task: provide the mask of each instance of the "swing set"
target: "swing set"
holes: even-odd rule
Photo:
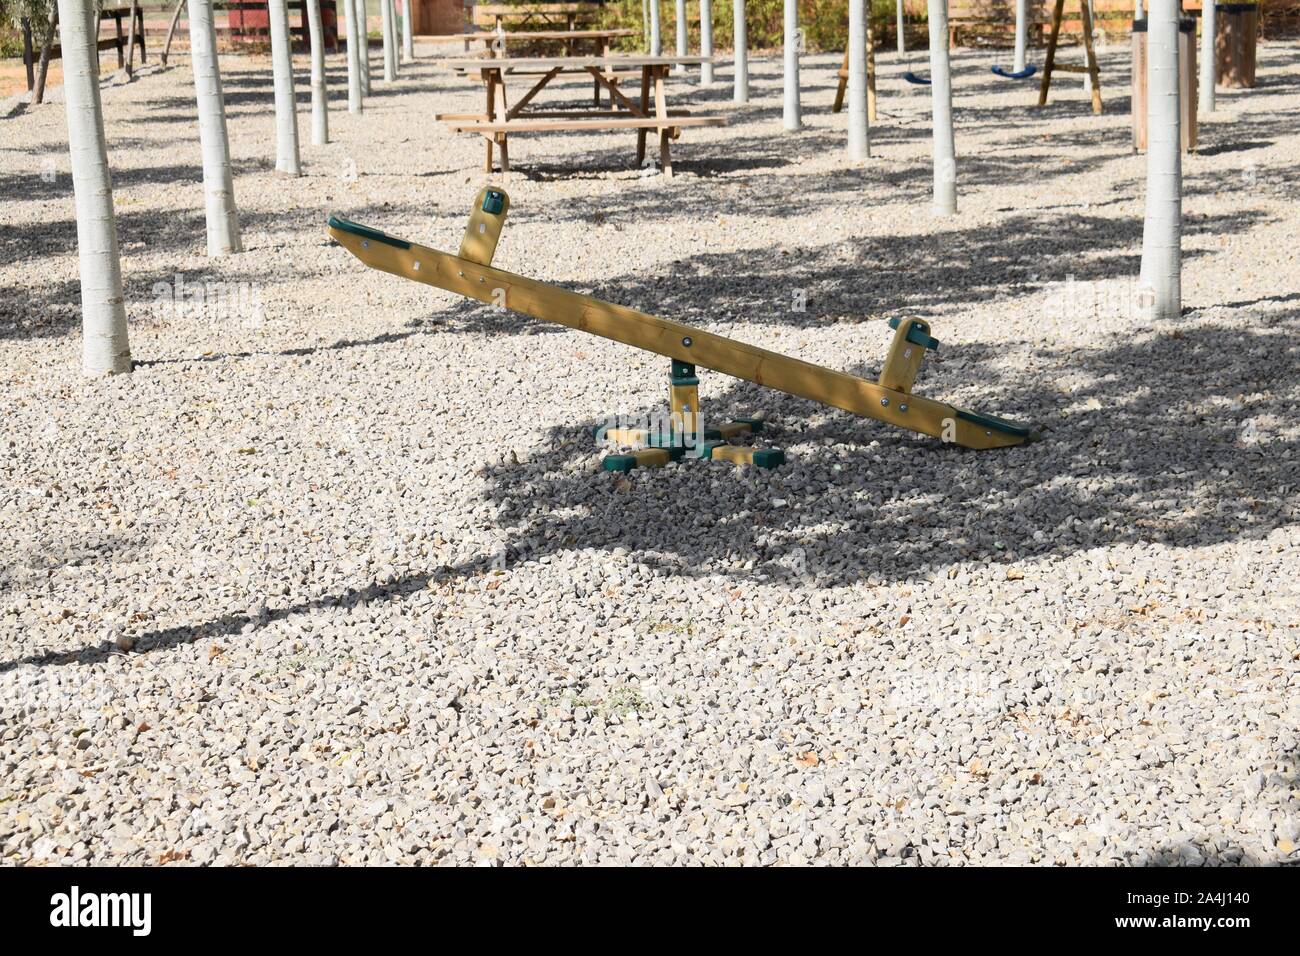
[[[761,419],[739,419],[711,429],[704,426],[699,404],[697,366],[973,449],[988,449],[1022,445],[1038,437],[1029,427],[913,394],[912,387],[926,352],[940,347],[927,322],[917,318],[891,319],[895,334],[878,378],[873,381],[763,349],[716,334],[494,268],[491,264],[509,206],[508,195],[498,186],[486,186],[477,194],[458,255],[428,248],[336,216],[328,218],[329,235],[368,267],[668,357],[671,361],[669,379],[670,427],[655,429],[598,426],[596,436],[621,445],[644,446],[626,454],[607,455],[602,466],[610,472],[660,466],[687,456],[770,468],[785,462],[781,450],[732,445],[729,440],[761,432]]]

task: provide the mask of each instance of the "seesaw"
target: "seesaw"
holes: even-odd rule
[[[781,450],[732,446],[727,440],[762,430],[760,419],[741,419],[713,429],[705,428],[700,414],[696,365],[976,450],[1019,445],[1038,437],[1027,427],[912,394],[912,387],[926,350],[939,348],[926,321],[916,318],[890,320],[896,331],[883,367],[876,382],[827,368],[491,267],[510,200],[501,188],[488,186],[478,192],[458,256],[421,246],[336,216],[329,217],[329,235],[369,267],[671,358],[669,382],[670,419],[660,428],[597,427],[597,437],[623,444],[646,446],[628,455],[607,455],[603,467],[613,472],[661,465],[688,456],[770,467],[785,461]]]

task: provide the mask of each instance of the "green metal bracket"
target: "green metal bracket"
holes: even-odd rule
[[[371,239],[401,249],[410,249],[410,243],[404,240],[390,236],[380,231],[331,214],[328,221],[330,227],[354,234],[366,239]]]
[[[939,341],[931,336],[914,322],[908,329],[906,337],[909,342],[927,349],[937,351],[940,345]],[[890,319],[888,323],[892,329],[897,330],[900,324],[900,318],[895,317]]]

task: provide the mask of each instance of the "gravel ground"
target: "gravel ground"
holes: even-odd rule
[[[791,463],[771,472],[694,462],[619,478],[602,472],[589,427],[610,412],[645,413],[663,402],[668,361],[367,270],[324,236],[329,211],[453,252],[481,173],[482,142],[445,131],[432,112],[474,108],[480,94],[426,56],[352,118],[342,108],[341,57],[332,61],[334,144],[304,148],[305,178],[275,176],[269,63],[223,58],[246,253],[212,261],[204,255],[199,156],[188,61],[104,91],[136,373],[97,382],[80,377],[75,225],[61,104],[0,119],[0,449],[0,858],[9,863],[1122,863],[1285,863],[1300,860],[1297,498],[1300,300],[1300,55],[1286,45],[1262,44],[1258,89],[1226,92],[1186,166],[1184,316],[1155,328],[1133,319],[1128,302],[1140,255],[1145,160],[1129,151],[1126,47],[1104,50],[1106,115],[1091,116],[1078,77],[1063,77],[1048,109],[1031,110],[1036,88],[992,77],[987,51],[954,55],[961,214],[942,221],[929,216],[928,90],[902,83],[898,56],[883,53],[873,160],[858,168],[844,160],[845,116],[829,113],[838,55],[806,58],[805,131],[781,133],[779,61],[756,58],[753,104],[731,108],[729,67],[712,91],[675,79],[679,103],[729,112],[730,128],[684,131],[672,182],[634,166],[631,134],[518,138],[498,265],[826,364],[875,375],[896,314],[926,315],[944,346],[922,369],[918,392],[1046,427],[1046,441],[1018,449],[972,453],[703,371],[706,415],[765,414]],[[223,294],[168,308],[178,283]],[[553,102],[590,96],[578,81],[557,88]]]

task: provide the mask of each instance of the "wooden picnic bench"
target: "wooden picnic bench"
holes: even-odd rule
[[[116,50],[118,69],[124,68],[126,46],[131,42],[139,48],[142,63],[146,62],[143,11],[142,6],[136,6],[133,36],[130,41],[123,29],[123,20],[130,17],[131,9],[126,7],[101,10],[98,17],[97,38],[97,51],[111,49]],[[28,91],[32,90],[35,84],[34,65],[40,60],[40,48],[34,41],[32,27],[29,18],[22,18],[23,49],[22,60],[25,70]],[[115,35],[99,39],[98,31],[106,20],[113,20],[115,27]],[[50,61],[61,59],[61,44],[56,42],[51,45]]]
[[[671,141],[679,138],[682,128],[727,125],[727,116],[690,116],[687,111],[668,108],[664,81],[674,66],[700,65],[712,58],[688,56],[611,55],[607,56],[546,58],[477,58],[446,61],[447,69],[479,72],[486,89],[486,108],[480,113],[437,113],[434,118],[448,123],[455,132],[474,132],[486,138],[486,171],[492,172],[494,145],[500,149],[501,172],[509,172],[509,134],[527,132],[578,132],[631,129],[637,130],[637,164],[644,162],[648,134],[658,133],[663,176],[672,177]],[[523,111],[554,78],[565,73],[587,73],[608,92],[612,109],[606,110]],[[539,76],[532,86],[511,105],[507,100],[506,77],[514,75]],[[629,98],[619,87],[620,79],[640,74],[640,99]],[[499,90],[500,113],[497,106]]]
[[[518,3],[474,4],[473,21],[475,25],[495,28],[511,21],[517,21],[517,25],[539,22],[551,26],[559,26],[562,22],[566,31],[574,31],[579,25],[595,22],[603,10],[602,4],[587,2],[572,2],[568,3]]]
[[[956,46],[968,42],[986,43],[1000,45],[1014,42],[1015,26],[1015,0],[949,0],[949,28],[950,44]],[[1093,28],[1127,34],[1131,26],[1134,6],[1133,0],[1091,0]],[[1045,35],[1053,20],[1054,0],[1031,0],[1028,25],[1029,45],[1043,45]],[[1065,11],[1059,34],[1080,37],[1083,27],[1082,18],[1076,9]],[[1199,8],[1199,1],[1191,4]]]
[[[509,47],[532,43],[551,44],[563,43],[566,56],[573,56],[579,53],[578,47],[589,45],[594,48],[592,52],[608,55],[613,40],[639,35],[640,31],[629,29],[580,29],[576,30],[546,30],[528,31],[516,30],[503,32],[487,31],[477,31],[463,34],[465,51],[469,52],[471,42],[478,41],[484,43],[484,48],[490,52],[509,51]]]

